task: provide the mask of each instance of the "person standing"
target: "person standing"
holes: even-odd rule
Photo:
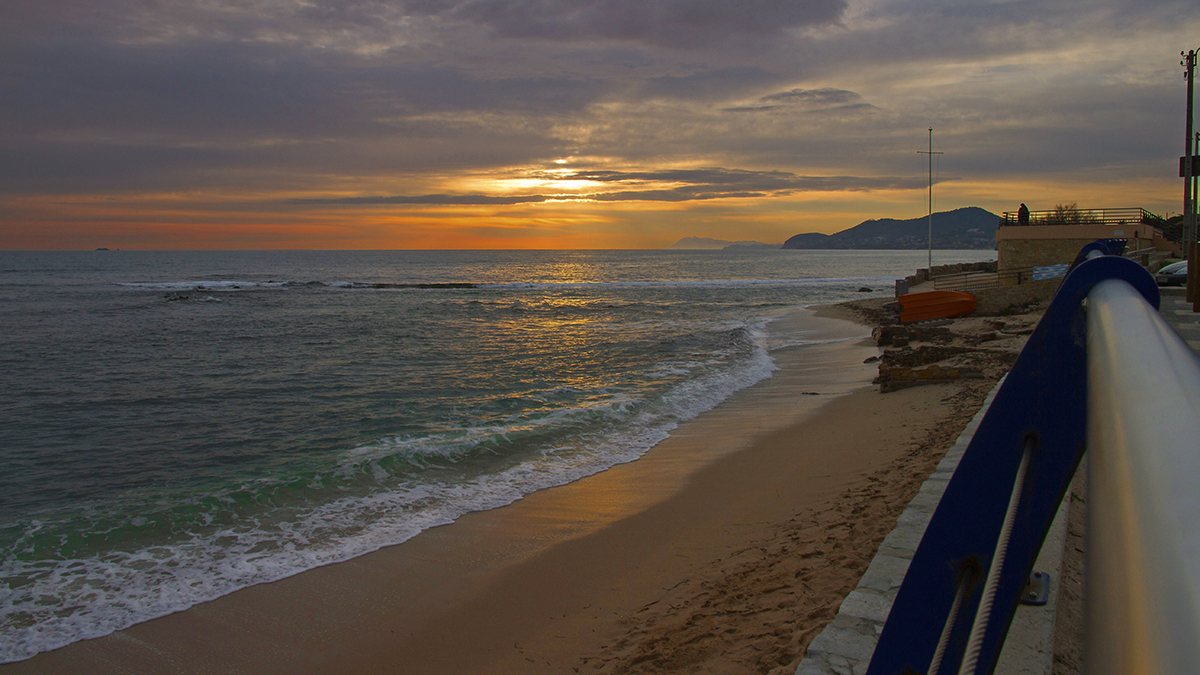
[[[1030,214],[1029,210],[1025,204],[1021,202],[1018,212],[1018,225],[1029,225],[1029,218]]]

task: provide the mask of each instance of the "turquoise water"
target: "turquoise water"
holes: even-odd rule
[[[893,281],[924,265],[924,251],[769,251],[333,252],[0,252],[0,372],[4,372],[0,422],[0,661],[18,660],[83,638],[94,637],[231,592],[401,542],[428,528],[637,458],[678,425],[769,375],[774,365],[764,326],[787,308],[892,293]],[[993,258],[989,251],[937,252],[937,264]]]

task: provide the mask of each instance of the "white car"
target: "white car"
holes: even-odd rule
[[[1188,261],[1182,261],[1167,265],[1158,271],[1155,276],[1157,285],[1162,286],[1175,286],[1186,285],[1187,281],[1188,267]]]

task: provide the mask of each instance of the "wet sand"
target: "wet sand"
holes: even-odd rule
[[[238,592],[175,614],[0,668],[1,673],[350,673],[791,672],[810,639],[829,621],[905,505],[965,424],[993,383],[983,380],[940,383],[882,395],[870,383],[877,367],[862,360],[877,353],[868,327],[839,320],[820,320],[804,310],[771,325],[780,340],[799,334],[820,343],[774,350],[780,370],[770,379],[739,393],[717,408],[683,425],[641,459],[563,487],[542,491],[507,507],[471,515],[378,552]]]

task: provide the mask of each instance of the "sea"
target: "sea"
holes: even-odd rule
[[[233,592],[396,544],[473,511],[501,508],[529,494],[636,460],[680,424],[716,406],[735,392],[772,376],[775,350],[805,344],[805,333],[779,335],[767,330],[772,321],[797,307],[894,294],[894,281],[926,265],[926,251],[808,251],[732,249],[619,251],[140,251],[0,252],[0,662],[19,661],[82,639],[93,638]],[[994,251],[935,251],[935,264],[994,259]]]

